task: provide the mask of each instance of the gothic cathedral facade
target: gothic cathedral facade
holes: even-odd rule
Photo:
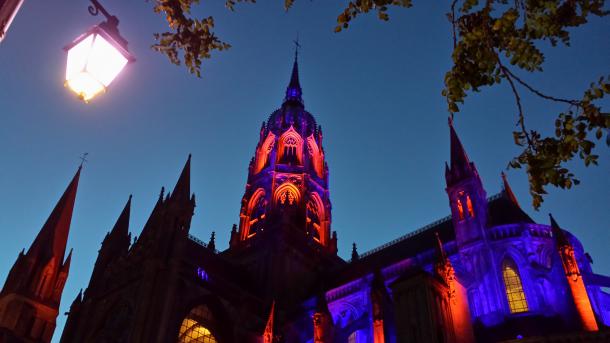
[[[570,341],[610,342],[610,295],[602,289],[610,286],[610,277],[595,274],[579,240],[550,218],[550,225],[536,223],[523,211],[503,174],[503,192],[488,197],[475,165],[467,155],[450,120],[450,162],[445,165],[446,188],[451,215],[359,256],[355,244],[349,262],[337,256],[337,234],[332,228],[328,165],[325,160],[322,130],[311,113],[305,110],[296,57],[283,103],[261,127],[259,142],[249,166],[245,191],[241,203],[239,224],[232,227],[228,249],[217,251],[213,235],[207,244],[189,234],[196,202],[190,188],[190,155],[172,192],[162,191],[139,237],[133,240],[129,232],[131,197],[103,242],[88,285],[72,302],[63,331],[55,333],[62,343],[102,342],[255,343],[290,342],[335,343],[428,342],[457,343],[523,340],[529,342],[559,342]],[[80,172],[80,168],[28,251],[20,252],[0,294],[0,342],[50,342],[70,264],[70,254],[64,257]]]

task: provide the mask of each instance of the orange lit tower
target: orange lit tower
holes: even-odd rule
[[[0,294],[0,342],[10,342],[16,339],[20,342],[50,342],[54,332],[63,289],[69,272],[71,259],[71,252],[65,257],[66,247],[81,168],[80,167],[30,247],[25,254],[22,250],[10,271],[4,286]],[[7,339],[6,333],[10,333]]]
[[[574,249],[563,231],[554,219],[552,215],[550,215],[551,226],[554,239],[556,243],[566,276],[567,280],[578,315],[581,321],[582,327],[585,331],[597,331],[598,327],[588,294],[574,253]]]
[[[258,287],[266,292],[267,300],[276,299],[279,307],[284,307],[283,300],[290,297],[294,302],[308,287],[313,285],[317,271],[334,266],[343,262],[336,256],[337,250],[336,234],[331,232],[331,207],[328,185],[328,169],[322,144],[322,131],[311,113],[305,110],[299,78],[298,62],[296,54],[291,76],[281,107],[273,112],[261,128],[259,142],[249,166],[247,183],[241,206],[239,229],[232,232],[229,254],[238,259],[257,276]],[[298,291],[287,291],[293,285]]]

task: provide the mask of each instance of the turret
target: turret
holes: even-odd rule
[[[551,214],[550,216],[551,226],[554,239],[560,256],[567,281],[583,330],[588,331],[598,331],[598,327],[588,294],[574,253],[574,249],[567,236],[563,230],[559,226]]]
[[[447,186],[446,191],[448,195],[458,246],[463,246],[481,239],[484,237],[484,229],[487,223],[487,206],[486,193],[484,189],[476,167],[474,163],[470,161],[462,144],[458,137],[453,125],[453,121],[449,118],[450,139],[451,153],[450,164],[446,164],[445,173],[446,182]]]
[[[104,276],[108,267],[114,262],[125,256],[128,252],[131,240],[131,235],[129,231],[130,212],[132,196],[130,195],[128,200],[112,229],[106,235],[104,239],[95,264],[89,285],[86,292],[88,296],[104,288]]]

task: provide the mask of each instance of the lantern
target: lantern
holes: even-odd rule
[[[95,0],[91,0],[95,7],[89,6],[89,12],[94,16],[100,11],[106,16],[107,21],[95,26],[80,36],[69,45],[64,48],[67,52],[67,61],[65,86],[77,94],[79,98],[87,102],[97,95],[105,91],[106,89],[121,71],[127,63],[136,61],[127,49],[127,41],[121,37],[118,31],[118,19],[110,14]]]

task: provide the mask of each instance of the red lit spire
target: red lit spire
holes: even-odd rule
[[[509,184],[505,173],[503,172],[502,171],[501,176],[503,181],[503,185],[504,191],[506,195],[513,203],[519,207],[520,207],[516,197],[513,192]]]
[[[69,232],[73,209],[77,191],[80,174],[82,167],[79,167],[75,175],[43,226],[36,238],[30,247],[26,255],[33,258],[48,259],[55,256],[59,261],[63,261]]]
[[[468,167],[470,162],[465,150],[453,126],[453,120],[449,117],[450,138],[451,160],[451,169],[455,168],[456,166],[461,169],[464,169]]]
[[[447,186],[455,184],[469,177],[474,177],[478,178],[478,172],[474,164],[470,160],[453,126],[453,120],[449,117],[450,139],[450,162],[445,169]]]
[[[275,301],[273,301],[268,319],[263,336],[263,343],[270,343],[274,342],[274,332],[273,328],[274,328],[275,306]]]

